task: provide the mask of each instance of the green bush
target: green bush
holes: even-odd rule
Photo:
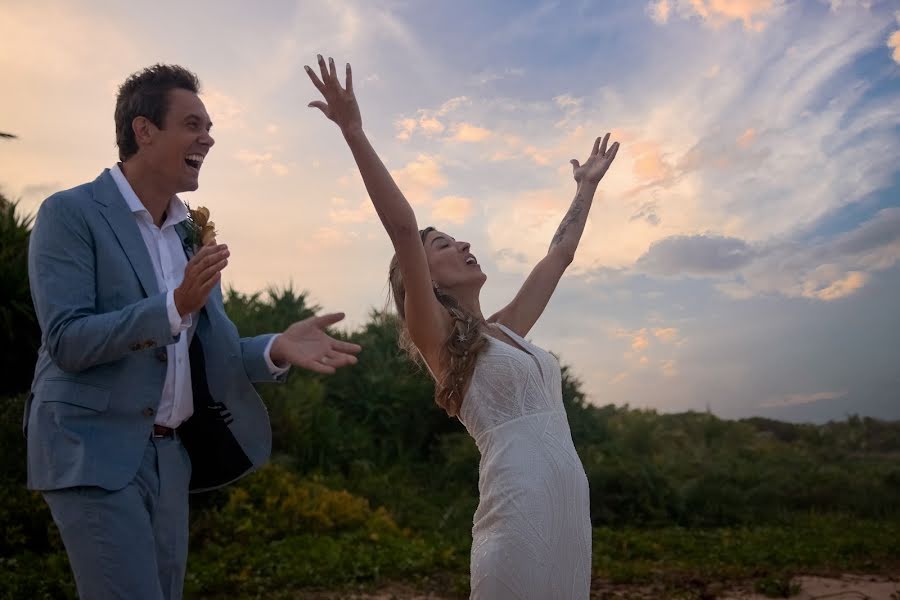
[[[320,483],[303,479],[282,466],[270,465],[228,489],[227,498],[220,507],[208,510],[195,517],[192,524],[191,545],[196,549],[190,557],[188,590],[194,593],[258,594],[307,587],[376,583],[383,579],[414,579],[446,567],[445,552],[409,531],[399,527],[384,508],[372,509],[367,500],[343,490],[332,489]]]
[[[22,393],[29,389],[40,344],[40,331],[31,299],[27,268],[27,259],[32,217],[22,215],[16,202],[11,202],[0,193],[0,300],[0,347],[4,348],[4,357],[0,365],[0,397]]]
[[[394,317],[375,311],[358,331],[335,333],[363,345],[358,366],[325,377],[294,369],[286,384],[259,386],[273,425],[274,464],[226,489],[191,497],[191,548],[187,588],[192,597],[277,598],[316,588],[358,589],[397,579],[465,594],[472,519],[478,500],[478,450],[462,425],[435,406],[430,378],[399,352]],[[595,576],[615,581],[663,581],[676,588],[688,577],[702,580],[778,578],[796,570],[883,569],[899,556],[900,490],[900,424],[856,417],[819,426],[790,424],[761,419],[726,421],[705,413],[662,414],[623,407],[592,405],[582,392],[580,382],[563,367],[563,394],[573,438],[590,482]],[[75,594],[64,552],[46,506],[38,495],[25,490],[25,445],[21,430],[24,394],[0,400],[0,578],[5,583],[0,598],[71,598]],[[318,310],[290,287],[261,294],[227,293],[227,310],[243,335],[275,331]]]

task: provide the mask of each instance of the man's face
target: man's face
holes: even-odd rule
[[[169,108],[163,119],[163,129],[154,128],[149,158],[156,174],[167,188],[171,188],[174,193],[197,190],[199,174],[202,164],[214,141],[209,132],[212,127],[212,123],[201,100],[193,92],[183,89],[174,89],[169,92]]]

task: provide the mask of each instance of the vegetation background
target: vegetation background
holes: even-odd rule
[[[364,346],[358,365],[326,378],[295,369],[285,385],[260,386],[275,432],[272,464],[226,489],[192,497],[191,548],[186,585],[187,598],[291,598],[347,595],[394,585],[456,597],[467,596],[471,518],[477,505],[478,451],[462,426],[435,406],[430,378],[400,355],[393,316],[374,310],[362,328],[341,334]],[[767,596],[788,596],[792,574],[855,572],[897,574],[900,566],[900,424],[855,416],[823,425],[791,424],[761,418],[727,421],[705,413],[659,414],[653,411],[590,404],[576,378],[563,367],[563,393],[573,437],[590,481],[595,589],[608,582],[652,585],[654,597],[712,598],[730,582],[748,583]],[[31,218],[21,214],[15,203],[0,197],[0,460],[0,599],[76,597],[62,542],[40,495],[25,490],[25,442],[21,429],[23,408],[40,339],[30,297],[26,261]],[[305,293],[288,287],[249,295],[227,290],[227,311],[243,336],[273,331],[318,312]]]

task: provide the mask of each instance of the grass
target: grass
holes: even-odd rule
[[[897,574],[900,563],[900,521],[867,521],[841,516],[811,515],[794,518],[785,524],[703,529],[674,527],[648,528],[595,528],[593,554],[594,593],[599,599],[634,590],[634,597],[685,599],[713,598],[732,586],[748,587],[770,597],[787,597],[797,589],[790,579],[797,574],[838,575],[842,573]],[[244,548],[240,560],[244,567],[244,585],[208,594],[194,587],[189,597],[242,599],[259,598],[348,597],[398,588],[436,594],[443,598],[467,598],[467,547],[438,549],[421,539],[388,550],[390,567],[383,570],[386,557],[365,556],[378,551],[358,540],[305,536],[264,548]],[[211,549],[197,549],[191,561],[194,569],[210,569],[215,561]],[[356,556],[353,560],[335,559],[327,576],[313,566],[344,553]]]
[[[838,515],[795,516],[781,524],[710,528],[658,527],[602,527],[593,529],[593,595],[597,598],[625,597],[696,600],[716,598],[729,588],[742,587],[773,597],[787,597],[796,590],[790,579],[799,574],[834,576],[846,573],[900,575],[900,520],[864,520]],[[383,597],[409,597],[413,591],[436,594],[440,598],[465,598],[468,594],[468,545],[457,536],[441,537],[437,531],[424,535],[384,525],[380,537],[372,526],[316,533],[296,531],[251,538],[231,537],[235,523],[229,523],[219,540],[192,547],[186,584],[186,598],[230,600],[316,598],[344,598],[377,592]],[[73,598],[74,592],[64,553],[58,551],[44,555],[24,554],[0,561],[0,578],[7,586],[0,598]]]

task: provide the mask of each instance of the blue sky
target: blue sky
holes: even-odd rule
[[[578,256],[531,338],[559,355],[584,382],[591,400],[671,411],[708,408],[725,417],[761,416],[819,421],[855,413],[900,419],[900,182],[900,5],[878,0],[668,0],[588,2],[233,2],[157,3],[151,12],[137,4],[98,2],[0,2],[0,71],[9,82],[0,100],[1,127],[22,138],[0,145],[0,186],[31,211],[51,192],[89,180],[116,160],[112,116],[115,88],[127,74],[153,62],[179,62],[200,74],[217,144],[203,167],[200,190],[184,198],[209,208],[233,256],[225,280],[245,292],[292,282],[325,308],[346,311],[350,328],[364,321],[369,308],[383,306],[390,249],[336,128],[305,105],[316,96],[301,67],[321,52],[352,63],[366,128],[420,217],[470,243],[489,277],[482,299],[486,311],[502,307],[546,248],[575,191],[568,159],[585,157],[594,137],[610,130],[623,147],[600,189]]]

